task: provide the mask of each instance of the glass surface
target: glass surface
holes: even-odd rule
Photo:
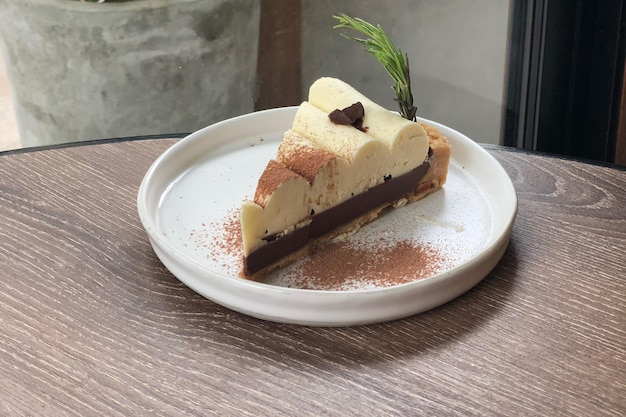
[[[441,122],[482,143],[500,143],[509,9],[509,2],[500,0],[419,0],[301,0],[234,0],[230,1],[184,0],[173,2],[142,0],[96,4],[69,0],[0,0],[0,45],[9,86],[0,91],[4,95],[3,118],[17,120],[0,124],[18,129],[19,146],[33,146],[103,138],[192,132],[217,121],[254,111],[264,102],[272,107],[295,104],[306,98],[308,86],[320,75],[342,78],[385,107],[396,110],[391,80],[379,63],[356,43],[340,36],[351,31],[334,29],[334,14],[344,13],[381,25],[395,42],[410,57],[413,92],[419,116]]]
[[[312,0],[303,2],[302,25],[302,83],[305,88],[319,76],[332,75],[344,79],[379,103],[391,109],[396,109],[390,78],[373,57],[363,51],[359,44],[339,37],[339,32],[350,33],[346,30],[331,29],[334,23],[333,14],[344,13],[362,18],[374,24],[379,23],[401,50],[409,55],[413,90],[419,116],[438,121],[458,130],[478,142],[496,144],[500,142],[503,92],[507,41],[509,2],[498,0],[465,1],[461,0],[427,1],[395,0],[382,1],[378,0],[354,1]]]

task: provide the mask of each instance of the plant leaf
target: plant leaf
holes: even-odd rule
[[[394,82],[393,88],[395,92],[396,96],[395,100],[398,104],[400,108],[400,114],[405,118],[409,120],[415,121],[417,109],[413,103],[413,96],[411,90],[409,64],[408,54],[403,54],[401,50],[395,46],[380,25],[374,25],[362,19],[350,17],[345,14],[337,16],[332,16],[340,22],[333,28],[347,28],[355,30],[366,36],[366,38],[361,38],[349,36],[342,33],[341,35],[349,39],[355,40],[364,46],[366,51],[372,54],[383,66]]]

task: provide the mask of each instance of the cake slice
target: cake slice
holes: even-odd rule
[[[400,206],[420,199],[442,187],[446,180],[451,148],[436,128],[407,120],[373,102],[346,83],[338,79],[325,77],[318,80],[310,87],[308,100],[299,106],[291,128],[284,133],[275,158],[269,161],[258,182],[253,200],[243,202],[241,209],[241,221],[243,248],[243,267],[242,276],[258,280],[271,271],[288,264],[328,244],[334,240],[354,233],[362,226],[376,219],[384,208]]]

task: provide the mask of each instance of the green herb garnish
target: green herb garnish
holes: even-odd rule
[[[403,54],[399,48],[395,47],[388,36],[383,30],[380,25],[374,25],[359,18],[353,18],[343,14],[339,16],[332,16],[340,22],[333,28],[348,28],[353,29],[367,36],[367,40],[342,34],[346,38],[354,40],[365,46],[366,51],[375,56],[378,61],[382,64],[395,83],[393,88],[396,95],[395,101],[399,104],[401,116],[409,120],[415,121],[417,109],[414,105],[410,82],[409,60],[407,54]]]

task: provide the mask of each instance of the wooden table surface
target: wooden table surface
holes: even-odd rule
[[[342,328],[312,328],[266,322],[239,314],[208,301],[184,286],[161,265],[151,248],[136,211],[137,188],[150,164],[177,139],[144,139],[0,154],[0,415],[82,415],[133,416],[137,415],[330,416],[419,415],[623,416],[626,412],[626,170],[490,146],[485,146],[510,174],[519,196],[519,211],[509,247],[498,266],[474,289],[439,308],[405,319],[376,325]]]

